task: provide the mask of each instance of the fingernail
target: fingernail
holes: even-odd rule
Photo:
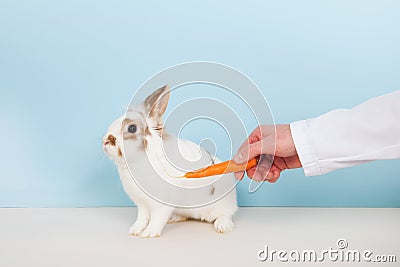
[[[234,154],[233,160],[238,163],[239,163],[243,160],[243,156],[241,152],[237,153],[235,156]]]

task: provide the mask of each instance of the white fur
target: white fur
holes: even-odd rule
[[[135,176],[139,175],[148,179],[168,179],[171,183],[187,187],[211,184],[216,193],[226,189],[224,185],[236,183],[233,174],[224,175],[222,183],[210,184],[216,179],[211,178],[193,179],[171,178],[171,174],[178,176],[184,173],[176,170],[168,161],[163,150],[174,153],[179,153],[189,160],[197,160],[206,153],[198,145],[186,140],[181,140],[171,136],[163,139],[154,127],[160,123],[162,114],[165,109],[157,116],[147,117],[150,111],[145,102],[132,109],[112,123],[103,139],[103,150],[115,163],[125,191],[138,207],[137,219],[129,230],[129,234],[144,237],[156,237],[160,236],[165,225],[169,223],[184,221],[188,219],[194,219],[214,223],[215,230],[220,233],[231,232],[234,228],[232,217],[237,210],[236,191],[232,190],[222,198],[208,205],[196,208],[176,208],[163,204],[149,196],[141,190],[132,178],[127,165],[135,169]],[[127,134],[127,130],[122,128],[122,122],[126,117],[133,120],[140,126],[149,125],[150,135],[145,135],[142,127],[138,127],[135,140],[124,138],[124,146],[122,146],[123,137]],[[116,137],[116,145],[105,144],[109,135]],[[169,100],[158,96],[157,103],[152,103],[153,108],[161,108],[156,105]],[[149,172],[149,166],[145,161],[150,159],[156,172]],[[207,161],[200,160],[201,167],[211,164],[209,156]],[[169,87],[159,89],[169,96]],[[119,148],[126,157],[126,162],[118,153]],[[124,154],[124,148],[135,153]],[[142,149],[144,140],[147,144],[146,150]],[[178,152],[173,145],[178,143]],[[183,196],[175,196],[178,198]]]

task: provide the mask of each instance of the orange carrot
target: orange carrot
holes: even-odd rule
[[[188,178],[199,178],[222,174],[235,172],[248,170],[249,169],[257,165],[257,160],[258,159],[254,158],[245,163],[246,164],[237,164],[232,160],[231,160],[216,164],[200,169],[191,172],[187,172],[183,177]]]

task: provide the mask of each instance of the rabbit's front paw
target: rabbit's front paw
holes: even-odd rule
[[[137,235],[140,237],[145,238],[149,238],[160,237],[161,235],[161,231],[154,231],[149,229],[145,229],[145,230]]]
[[[171,209],[162,208],[161,209],[157,209],[152,211],[151,213],[150,220],[147,226],[138,236],[145,238],[160,237],[163,229],[168,220],[171,216]]]
[[[147,222],[143,221],[137,221],[130,227],[129,232],[130,235],[135,235],[135,236],[142,232],[147,225]]]
[[[220,216],[215,220],[214,225],[215,230],[219,233],[226,233],[230,232],[234,230],[234,224],[231,217],[229,216]]]

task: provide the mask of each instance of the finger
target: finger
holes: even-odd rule
[[[262,139],[261,132],[259,129],[261,127],[257,127],[246,139],[241,145],[238,150],[242,149],[249,144],[256,142]]]
[[[249,177],[249,178],[253,179],[256,172],[259,173],[258,177],[262,177],[259,179],[265,178],[268,173],[271,167],[271,163],[272,162],[268,161],[268,158],[262,157],[260,155],[260,159],[258,165],[254,166],[246,171],[246,172]],[[272,167],[274,167],[273,165]]]
[[[279,178],[280,176],[280,171],[276,170],[272,171],[268,174],[268,175],[266,180],[271,183],[275,183]]]
[[[274,178],[272,171],[270,170],[268,173],[264,174],[263,179],[264,181],[268,181]]]
[[[251,144],[261,141],[263,138],[274,134],[275,132],[275,127],[272,125],[264,125],[262,126],[256,127],[246,140],[242,143],[238,150],[236,154],[233,158],[236,163],[241,164],[246,162],[246,159],[243,159],[247,153],[245,152],[249,149],[246,148]],[[251,159],[249,156],[247,160]]]
[[[265,161],[261,161],[258,165],[256,171],[257,172],[261,175],[262,178],[266,177],[269,171],[271,166],[268,162],[264,160]]]
[[[261,137],[259,138],[257,129],[250,134],[250,135],[241,145],[238,150],[238,152],[234,155],[233,159],[236,163],[241,164],[245,162],[246,161],[242,161],[242,152],[246,150],[246,147],[255,142],[258,142],[261,138]]]
[[[277,178],[275,178],[267,181],[270,183],[276,183],[279,178],[278,176]]]
[[[273,140],[269,137],[267,137],[259,141],[249,144],[240,149],[236,155],[233,158],[234,161],[239,164],[243,164],[249,160],[258,156],[262,154],[274,154],[275,146]]]
[[[244,172],[235,172],[234,175],[237,180],[242,180],[244,176]]]
[[[250,143],[252,143],[261,140],[261,139],[274,134],[276,130],[274,125],[261,125],[263,126],[256,127],[253,131],[249,136]],[[257,139],[255,140],[252,139]]]
[[[257,182],[262,182],[264,180],[262,175],[258,172],[255,172],[252,178],[254,180]]]
[[[255,167],[253,167],[249,169],[246,171],[246,173],[249,178],[253,178],[254,174],[255,173],[257,168]]]
[[[242,148],[247,145],[261,140],[263,137],[261,128],[263,127],[259,126],[261,127],[256,127],[251,133],[248,137],[242,144],[239,149]]]
[[[261,173],[260,173],[256,167],[254,167],[246,171],[247,172],[247,176],[251,179],[257,182],[259,182],[263,181],[263,177]]]

